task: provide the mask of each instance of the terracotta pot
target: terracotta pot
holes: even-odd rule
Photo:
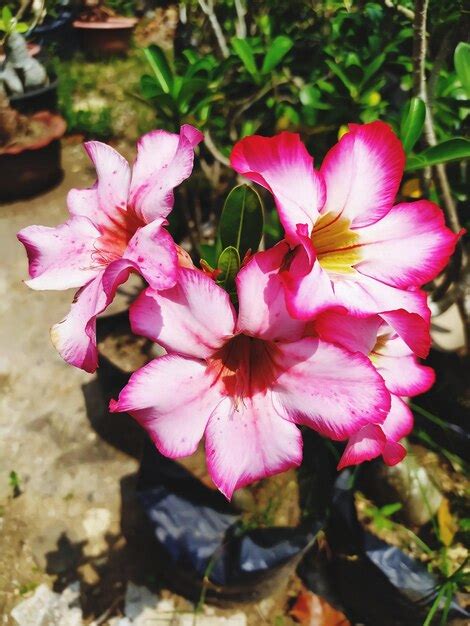
[[[82,49],[87,53],[96,57],[110,56],[116,54],[124,54],[128,50],[133,29],[137,23],[137,19],[117,16],[101,22],[94,22],[74,21],[73,25],[79,32]]]
[[[63,118],[46,110],[33,115],[31,119],[44,124],[44,134],[27,145],[11,145],[0,149],[0,201],[11,201],[21,198],[30,196],[43,191],[58,182],[62,176],[60,148],[60,140],[66,129],[66,124]]]

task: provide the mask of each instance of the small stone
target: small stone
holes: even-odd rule
[[[92,508],[87,511],[84,518],[83,523],[88,542],[84,550],[85,554],[89,556],[97,556],[107,549],[107,543],[105,539],[105,535],[109,528],[111,523],[111,513],[108,509],[102,508]]]
[[[78,571],[81,575],[82,579],[86,584],[91,585],[96,585],[100,579],[99,575],[93,566],[89,563],[85,563],[84,565],[80,567]]]
[[[35,591],[34,595],[20,603],[11,611],[11,615],[19,626],[82,626],[83,622],[83,617],[81,609],[77,606],[79,595],[79,583],[77,582],[69,586],[60,594],[56,593],[51,590],[44,584],[39,586]]]

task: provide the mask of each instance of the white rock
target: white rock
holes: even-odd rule
[[[77,582],[66,588],[62,594],[55,593],[44,584],[40,585],[35,591],[34,595],[24,600],[12,610],[11,615],[19,626],[83,626],[83,616],[80,608],[72,605],[78,602],[79,594],[79,583]]]
[[[94,538],[102,536],[108,529],[111,523],[111,513],[108,509],[102,508],[91,508],[86,513],[84,517],[83,524],[86,534],[88,538]]]
[[[173,600],[169,599],[165,600],[160,599],[145,586],[137,586],[130,582],[127,586],[125,600],[125,616],[130,619],[133,626],[147,626],[155,622],[159,626],[173,626],[173,620],[175,609]],[[118,623],[118,626],[126,626],[128,625]]]

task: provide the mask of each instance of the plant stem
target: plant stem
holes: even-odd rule
[[[221,51],[224,58],[228,58],[230,54],[228,46],[226,40],[219,22],[214,10],[214,4],[213,0],[197,0],[202,10],[207,16],[209,20]]]
[[[413,63],[413,88],[414,94],[422,99],[426,108],[426,115],[424,127],[424,139],[428,146],[436,146],[437,140],[433,121],[432,106],[433,94],[429,94],[426,82],[426,66],[425,68],[427,49],[427,16],[429,4],[429,0],[415,0],[415,15],[413,23],[414,34],[412,59]],[[440,192],[447,223],[456,234],[462,230],[456,206],[451,191],[446,169],[444,164],[439,164],[434,167]],[[465,342],[464,352],[467,353],[470,345],[470,319],[465,303],[465,294],[456,289],[456,302],[464,324]],[[457,279],[466,269],[468,258],[461,240],[458,245],[460,246],[461,263],[456,274]],[[454,273],[455,268],[453,263],[448,270]],[[431,84],[435,88],[436,79]]]

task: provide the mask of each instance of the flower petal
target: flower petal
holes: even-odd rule
[[[454,234],[445,226],[443,214],[438,206],[426,200],[400,204],[393,207],[387,215],[375,223],[359,230],[362,261],[355,267],[363,274],[399,288],[406,288],[410,286],[419,286],[435,278],[447,263],[454,249],[459,236]]]
[[[231,155],[231,165],[238,173],[270,190],[274,197],[281,221],[286,232],[287,239],[292,242],[298,242],[297,224],[307,224],[310,233],[325,200],[325,186],[322,178],[313,167],[313,160],[306,149],[298,134],[284,132],[273,137],[252,136],[244,138],[235,145]]]
[[[123,257],[132,261],[138,267],[139,271],[153,289],[167,289],[173,286],[176,282],[178,267],[178,259],[176,246],[170,234],[162,226],[162,220],[158,219],[143,227],[138,229],[128,245]]]
[[[300,431],[294,424],[284,419],[278,412],[273,404],[271,392],[255,394],[252,398],[245,398],[236,407],[230,398],[224,399],[210,417],[206,431],[206,445],[207,467],[214,482],[220,490],[229,500],[232,496],[233,491],[255,481],[287,470],[300,464],[302,459],[302,440]]]
[[[387,415],[390,405],[390,395],[386,388],[382,379],[367,357],[357,352],[353,354],[339,347],[315,338],[306,338],[296,342],[280,344],[278,360],[276,364],[279,374],[273,388],[290,419],[300,424],[304,424],[333,439],[340,440],[350,436],[368,423],[381,423]]]
[[[198,270],[180,268],[177,283],[173,288],[158,292],[147,289],[132,305],[130,313],[131,326],[135,333],[146,336],[162,345],[169,351],[199,358],[207,358],[223,345],[228,337],[233,334],[235,325],[235,313],[227,293],[210,278]]]
[[[96,226],[101,227],[105,230],[115,227],[115,220],[120,221],[126,210],[131,175],[129,165],[125,159],[115,150],[110,146],[98,141],[89,141],[83,145],[95,167],[97,175],[97,180],[94,186],[88,189],[72,189],[68,195],[67,202],[71,215],[80,215],[88,217]]]
[[[335,343],[343,347],[352,352],[360,352],[367,357],[374,347],[377,341],[377,332],[382,323],[381,319],[378,315],[362,318],[354,317],[347,314],[330,310],[318,316],[311,325],[317,335],[322,339],[330,343]]]
[[[365,461],[371,460],[381,455],[386,445],[386,438],[380,426],[375,424],[368,424],[350,437],[339,463],[337,469],[340,470],[348,466],[357,465]]]
[[[128,383],[121,392],[117,401],[111,401],[110,408],[113,412],[125,411],[130,413],[147,431],[160,452],[170,458],[178,458],[194,453],[203,435],[209,417],[222,399],[219,388],[207,374],[205,362],[173,355],[166,355],[152,361],[132,375]]]
[[[52,327],[51,336],[54,346],[65,361],[90,373],[95,371],[98,364],[98,358],[96,344],[96,318],[108,305],[112,300],[118,286],[127,280],[132,266],[128,263],[120,260],[112,263],[85,286],[77,292],[69,314],[60,322]]]
[[[397,442],[410,434],[413,428],[414,420],[413,415],[407,404],[400,398],[393,393],[391,396],[391,407],[386,419],[381,426],[382,429],[388,440]]]
[[[341,139],[327,154],[320,169],[326,185],[327,197],[322,213],[340,214],[351,221],[353,228],[372,224],[388,213],[392,206],[400,184],[405,162],[405,156],[401,143],[387,124],[377,121],[363,125],[349,124],[350,132],[344,135]]]
[[[428,354],[430,343],[429,325],[430,319],[430,313],[425,292],[418,290],[404,290],[398,289],[357,273],[353,279],[335,280],[334,287],[337,303],[349,311],[352,315],[365,316],[378,313],[402,338],[417,355],[424,358]]]
[[[435,379],[434,371],[429,367],[420,365],[413,354],[406,356],[399,357],[389,356],[385,354],[373,354],[374,362],[379,372],[384,379],[387,387],[391,393],[402,396],[413,396],[421,394],[430,389],[434,383]]]
[[[93,259],[94,245],[100,233],[92,223],[86,217],[73,217],[58,227],[30,226],[23,229],[17,234],[18,239],[25,246],[29,262],[29,273],[32,278],[25,283],[33,289],[64,289],[80,287],[87,283],[100,271]]]
[[[430,330],[430,312],[426,303],[426,294],[423,292],[414,292],[415,296],[414,309],[411,313],[402,309],[402,310],[382,312],[380,315],[397,333],[415,354],[420,358],[424,358],[428,355],[431,343]]]
[[[186,124],[181,129],[180,135],[162,130],[152,131],[141,137],[137,145],[137,156],[133,169],[129,199],[129,204],[141,220],[148,223],[158,218],[165,218],[173,208],[174,200],[173,189],[192,174],[194,155],[194,148],[203,138],[203,134]]]
[[[289,250],[287,242],[282,242],[266,251],[256,253],[244,267],[239,272],[236,279],[239,304],[239,312],[237,326],[237,331],[267,340],[276,340],[280,339],[291,340],[299,339],[303,335],[305,328],[305,323],[292,317],[287,311],[283,285],[279,273],[281,264]]]
[[[301,245],[297,246],[292,253],[293,257],[288,270],[281,272],[281,278],[285,288],[286,304],[290,315],[301,320],[309,320],[324,311],[333,307],[341,308],[337,301],[329,275],[325,272],[316,258],[310,239],[305,237],[301,236]]]

